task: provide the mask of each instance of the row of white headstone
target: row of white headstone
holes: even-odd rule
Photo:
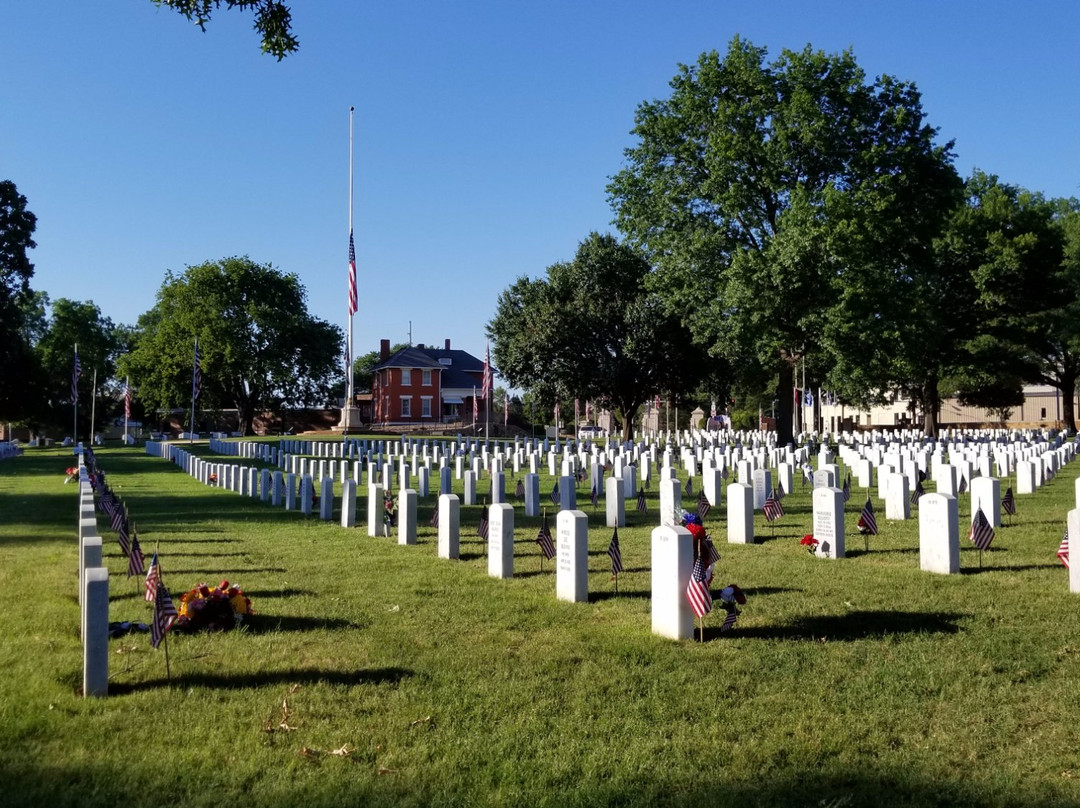
[[[79,565],[77,595],[80,607],[80,635],[83,647],[83,674],[82,689],[84,697],[105,697],[108,691],[109,587],[109,573],[103,562],[102,537],[98,534],[93,492],[80,450],[78,456],[79,476],[77,526]]]

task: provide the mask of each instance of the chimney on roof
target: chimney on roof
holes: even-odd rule
[[[420,350],[424,350],[425,348],[425,344],[421,343],[420,342],[417,346],[418,349]]]
[[[445,339],[445,350],[449,351],[451,348],[451,341],[449,338]]]
[[[388,359],[390,355],[390,339],[382,339],[380,342],[380,361],[384,361]]]

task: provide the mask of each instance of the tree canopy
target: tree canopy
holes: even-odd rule
[[[332,386],[343,373],[344,339],[340,329],[307,313],[305,290],[296,275],[284,273],[269,265],[259,265],[245,257],[234,257],[190,267],[182,274],[167,273],[154,307],[140,317],[133,336],[135,348],[121,362],[121,370],[130,375],[145,406],[161,409],[184,408],[190,400],[195,337],[199,339],[203,389],[197,407],[237,409],[239,431],[251,435],[255,416],[262,411],[276,411],[285,406],[325,406]]]
[[[34,412],[35,405],[29,393],[37,378],[37,369],[23,317],[30,307],[32,293],[28,284],[35,270],[28,254],[36,245],[32,237],[36,227],[36,217],[28,210],[26,197],[19,193],[14,183],[4,179],[0,184],[0,366],[4,380],[0,388],[0,420],[18,420]]]
[[[833,387],[848,386],[852,394],[872,388],[871,382],[886,375],[875,364],[888,358],[867,350],[889,338],[889,289],[925,260],[947,210],[954,204],[959,183],[951,164],[950,144],[934,145],[935,130],[925,124],[916,87],[885,75],[869,83],[850,52],[828,55],[808,47],[766,63],[766,51],[736,37],[722,59],[716,52],[704,53],[694,66],[681,66],[671,85],[671,98],[640,104],[634,123],[638,143],[625,151],[627,167],[613,177],[608,189],[618,226],[658,269],[649,280],[669,311],[681,311],[695,338],[737,368],[754,375],[776,374],[779,409],[777,426],[781,443],[792,440],[792,394],[795,363],[809,359],[823,376],[842,349],[855,376],[834,374]],[[877,332],[874,339],[851,339],[853,334]]]
[[[279,62],[286,56],[298,50],[300,43],[292,32],[291,11],[281,0],[152,0],[158,6],[164,6],[172,8],[205,31],[206,23],[210,22],[213,11],[223,5],[229,9],[237,8],[244,11],[253,10],[255,14],[254,29],[260,34],[262,51],[276,57]]]
[[[573,260],[549,266],[546,279],[522,277],[501,293],[494,318],[489,322],[487,332],[493,343],[493,356],[500,375],[513,386],[532,389],[544,403],[560,400],[565,410],[567,398],[590,399],[614,411],[622,424],[624,437],[629,437],[638,408],[656,392],[690,389],[704,370],[705,355],[691,345],[690,334],[677,315],[664,309],[658,296],[648,291],[646,281],[652,269],[639,253],[608,235],[592,234],[580,244]]]

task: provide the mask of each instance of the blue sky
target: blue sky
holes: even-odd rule
[[[1080,196],[1080,4],[1057,2],[743,2],[739,0],[586,0],[527,3],[487,0],[381,2],[294,0],[292,8],[301,50],[280,63],[260,53],[250,15],[220,10],[205,33],[150,0],[4,0],[0,5],[0,178],[14,181],[38,218],[33,287],[52,296],[94,301],[113,321],[131,324],[152,305],[167,270],[241,254],[301,276],[313,314],[345,327],[348,181],[348,108],[355,105],[355,225],[361,308],[354,320],[355,353],[374,349],[382,337],[405,342],[411,321],[414,342],[452,343],[482,357],[485,329],[500,291],[521,275],[539,276],[553,262],[569,259],[588,232],[612,229],[604,185],[621,166],[637,104],[666,95],[678,63],[692,63],[704,50],[723,50],[736,33],[776,55],[784,48],[851,49],[869,76],[888,73],[919,85],[929,122],[956,143],[957,167],[966,176],[974,166],[1049,196]]]

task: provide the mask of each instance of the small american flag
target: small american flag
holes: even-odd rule
[[[703,617],[712,609],[712,598],[706,578],[706,566],[700,556],[694,563],[693,569],[686,590],[686,597],[695,616],[699,618]]]
[[[968,487],[967,481],[966,477],[962,473],[957,490],[957,494],[962,494],[966,492]]]
[[[1016,509],[1015,500],[1011,486],[1007,490],[1001,502],[1002,507],[1005,512],[1011,515],[1016,515]]]
[[[725,480],[729,478],[729,467],[725,464],[721,471],[721,477]]]
[[[591,499],[592,505],[595,509],[598,505],[598,496],[597,485],[594,483],[591,490]]]
[[[859,531],[865,535],[878,535],[878,527],[871,499],[869,493],[857,523]]]
[[[123,554],[130,559],[131,553],[131,543],[126,520],[121,515],[121,521],[118,530],[118,541]]]
[[[737,620],[738,614],[739,613],[735,610],[727,612],[724,620],[721,625],[719,631],[724,632],[733,628]]]
[[[780,501],[776,498],[775,491],[769,493],[763,505],[764,514],[769,522],[775,521],[785,515],[785,511]]]
[[[844,503],[850,500],[852,490],[851,483],[851,476],[849,472],[842,487],[842,496]]]
[[[921,480],[917,480],[914,488],[910,496],[910,504],[917,504],[922,495],[925,493]]]
[[[777,486],[773,490],[778,501],[782,501],[786,495],[784,488],[782,484],[778,482]]]
[[[1066,568],[1070,568],[1069,549],[1069,538],[1068,529],[1066,527],[1056,555]]]
[[[159,579],[157,583],[154,605],[154,616],[151,625],[151,646],[156,649],[159,645],[177,618],[178,613],[166,588]]]
[[[692,478],[688,477],[685,483],[684,488],[684,492],[687,497],[691,496],[693,493],[693,489]]]
[[[119,531],[125,520],[125,515],[122,507],[120,507],[120,503],[118,501],[114,503],[114,508],[111,517],[111,523],[112,529]]]
[[[515,494],[518,499],[523,499],[525,495],[525,488],[522,480],[518,479],[515,491]]]
[[[703,489],[699,494],[698,498],[697,509],[698,516],[703,520],[706,518],[711,509],[711,505]]]
[[[155,552],[151,560],[150,566],[146,574],[144,599],[148,602],[154,602],[158,584],[161,579],[161,573],[157,553]]]
[[[549,527],[547,517],[545,512],[540,529],[535,540],[546,559],[550,559],[555,556],[555,547]]]
[[[485,542],[488,540],[489,528],[489,523],[486,505],[482,510],[479,524],[477,529],[477,533]]]
[[[611,560],[612,570],[612,575],[617,575],[623,571],[623,566],[620,545],[618,537],[617,527],[615,527],[607,552]]]
[[[720,560],[720,555],[713,542],[710,535],[707,534],[701,549],[700,554],[707,569],[711,567]]]
[[[133,526],[132,530],[130,550],[128,554],[129,563],[127,575],[129,578],[136,575],[143,575],[145,572],[143,555],[136,531]]]
[[[987,519],[981,507],[979,507],[972,523],[969,538],[980,551],[985,550],[989,548],[994,538],[994,530]]]
[[[642,513],[647,513],[647,505],[645,492],[643,488],[639,488],[637,499],[637,510]]]
[[[560,502],[559,484],[557,480],[551,492],[549,497],[553,505],[559,506]]]
[[[438,503],[436,503],[431,517],[429,521],[429,526],[435,528],[439,528],[439,507]]]

